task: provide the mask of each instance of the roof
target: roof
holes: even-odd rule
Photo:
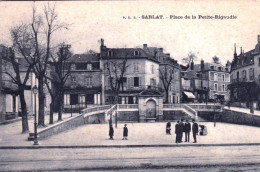
[[[245,53],[241,53],[240,55],[234,57],[234,58],[231,64],[231,70],[235,69],[236,68],[245,66],[249,65],[254,64],[254,61],[255,49],[253,49]]]
[[[82,62],[95,61],[99,61],[100,59],[100,54],[96,53],[98,54],[76,54],[72,56],[72,57],[67,60],[69,61],[78,62]]]
[[[159,62],[158,61],[153,54],[150,53],[145,51],[141,48],[107,48],[104,50],[102,50],[101,55],[102,58],[116,58],[114,59],[126,58],[126,57],[130,59],[133,58],[133,59],[140,58],[146,58],[155,61]],[[112,55],[110,56],[108,56],[108,52],[111,51],[112,53]],[[138,55],[134,55],[135,51],[138,51],[139,53]]]

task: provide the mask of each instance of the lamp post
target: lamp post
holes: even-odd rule
[[[215,97],[214,102],[214,108],[213,106],[214,110],[214,127],[216,127],[216,118],[215,107],[215,103],[217,99],[217,97],[218,96],[214,95],[214,99]]]
[[[38,144],[37,135],[37,127],[36,112],[36,97],[38,90],[37,86],[35,85],[32,89],[32,91],[34,95],[34,110],[35,108],[34,113],[35,111],[34,116],[34,144],[32,145],[40,145]]]

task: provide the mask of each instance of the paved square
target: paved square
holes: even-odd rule
[[[172,121],[172,135],[166,135],[165,131],[166,123],[159,122],[161,123],[129,123],[127,124],[129,132],[128,140],[122,140],[123,134],[123,129],[124,123],[119,123],[117,128],[114,127],[114,140],[109,140],[108,132],[109,132],[108,124],[100,124],[86,125],[75,128],[69,131],[64,132],[41,141],[40,142],[41,145],[78,145],[82,146],[91,145],[142,145],[165,144],[176,144],[175,141],[174,127],[176,123]],[[208,136],[198,136],[197,139],[199,144],[219,144],[256,143],[260,143],[260,128],[256,127],[224,123],[217,123],[215,128],[213,122],[203,122],[199,123],[207,126]],[[190,143],[183,142],[178,144],[195,144],[191,142],[193,142],[192,133],[190,135]],[[184,136],[183,139],[184,142]]]

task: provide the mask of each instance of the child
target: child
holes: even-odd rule
[[[128,130],[127,125],[126,123],[123,129],[123,139],[121,140],[129,140],[127,138],[128,134]]]

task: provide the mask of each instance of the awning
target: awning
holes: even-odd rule
[[[184,91],[184,94],[189,98],[195,99],[195,98],[194,94],[190,92]]]

